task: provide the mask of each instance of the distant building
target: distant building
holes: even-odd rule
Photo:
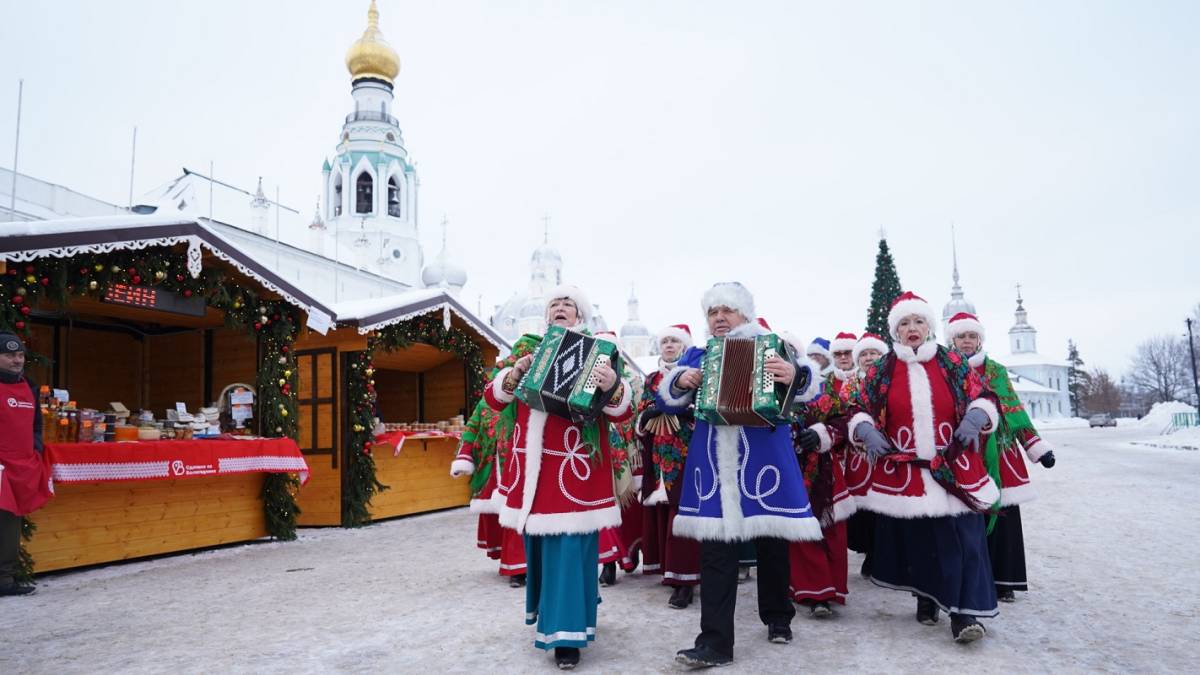
[[[1027,312],[1023,306],[1023,301],[1018,290],[1017,305],[1014,324],[1009,332],[1011,355],[997,357],[998,361],[1007,367],[1012,377],[1014,388],[1030,416],[1035,419],[1070,416],[1071,412],[1068,384],[1069,364],[1064,360],[1045,357],[1037,352],[1037,330],[1027,322]]]
[[[640,319],[639,314],[639,302],[633,288],[627,302],[628,313],[626,322],[621,326],[619,333],[619,339],[622,347],[628,355],[637,358],[650,355],[653,338],[650,331]]]
[[[126,213],[127,209],[80,193],[65,187],[22,174],[17,173],[15,206],[12,202],[13,173],[10,169],[0,168],[0,222],[50,220],[65,218],[116,215]]]

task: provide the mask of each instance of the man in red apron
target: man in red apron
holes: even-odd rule
[[[42,460],[41,420],[34,385],[24,377],[25,349],[19,337],[11,333],[0,331],[0,596],[25,595],[34,592],[34,586],[17,583],[15,579],[20,548],[21,518],[44,505],[51,496],[48,473]]]

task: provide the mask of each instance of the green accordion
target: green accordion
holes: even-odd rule
[[[743,338],[710,338],[707,343],[706,352],[701,365],[702,381],[695,400],[696,415],[714,425],[771,426],[788,422],[793,401],[796,394],[798,376],[789,387],[777,382],[764,366],[771,356],[778,356],[790,362],[795,362],[794,351],[785,340],[773,333],[760,336]]]
[[[532,408],[572,420],[577,423],[585,423],[597,419],[614,390],[601,391],[594,371],[600,364],[606,364],[617,373],[621,372],[619,348],[614,343],[556,326],[550,326],[533,356],[531,366],[519,382],[515,392],[515,396]]]

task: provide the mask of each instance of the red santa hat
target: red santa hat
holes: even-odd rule
[[[852,351],[857,343],[858,339],[854,333],[846,332],[839,332],[829,344],[829,350],[830,354],[841,351]]]
[[[702,295],[702,310],[706,316],[710,309],[719,306],[724,306],[739,312],[750,321],[757,317],[753,297],[747,288],[738,282],[718,282]]]
[[[890,335],[895,340],[899,339],[897,331],[899,322],[907,316],[916,315],[923,317],[930,329],[929,334],[931,338],[935,335],[937,318],[933,309],[926,300],[910,291],[906,291],[894,300],[888,315],[888,322]]]
[[[656,337],[656,343],[661,345],[662,340],[668,337],[672,337],[683,343],[685,349],[693,345],[693,339],[688,324],[676,324],[665,327],[661,330]]]
[[[853,348],[853,358],[856,365],[861,352],[868,349],[874,349],[879,351],[881,355],[886,355],[890,350],[889,346],[881,336],[873,333],[864,333]]]
[[[772,330],[769,324],[766,319],[761,317],[757,317],[755,322],[764,329],[769,332],[773,331]]]
[[[983,325],[975,315],[965,312],[959,312],[950,319],[947,325],[947,341],[951,340],[960,335],[967,332],[976,332],[979,336],[981,343],[985,340],[985,330]]]
[[[564,284],[553,288],[547,296],[546,308],[547,320],[549,316],[549,310],[551,303],[555,300],[564,298],[572,300],[576,307],[580,322],[585,325],[589,323],[592,317],[593,307],[590,301],[584,292],[575,285]]]

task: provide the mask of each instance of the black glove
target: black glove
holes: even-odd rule
[[[797,433],[795,439],[796,445],[802,452],[811,452],[817,450],[820,445],[820,437],[815,431],[807,428],[801,430]]]
[[[1040,457],[1038,461],[1041,464],[1046,468],[1051,468],[1055,465],[1056,461],[1053,451],[1048,451]]]

